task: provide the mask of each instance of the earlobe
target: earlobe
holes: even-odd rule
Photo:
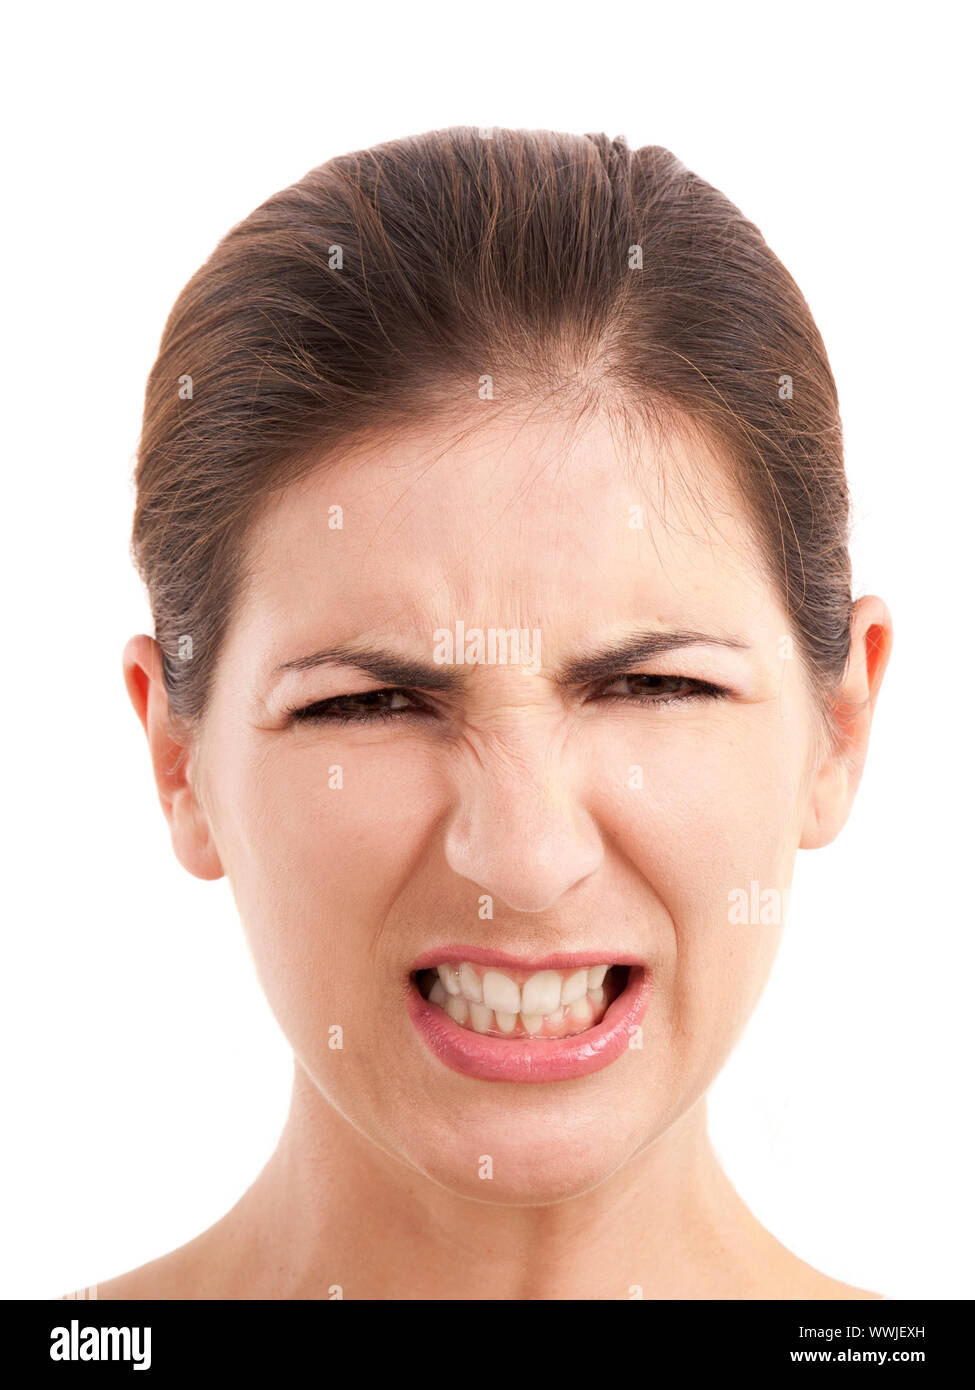
[[[211,880],[221,878],[224,872],[214,844],[210,827],[191,780],[193,750],[189,739],[179,735],[170,719],[169,704],[163,678],[161,652],[154,639],[145,634],[130,638],[123,652],[123,672],[129,697],[146,733],[159,800],[170,829],[173,847],[179,861],[187,871],[202,879]]]
[[[810,849],[827,845],[836,837],[848,818],[864,769],[874,708],[891,652],[893,637],[892,622],[886,603],[873,595],[858,599],[853,608],[849,659],[846,672],[835,697],[832,715],[837,744],[823,760],[814,780],[799,848]]]

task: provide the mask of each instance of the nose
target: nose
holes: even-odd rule
[[[604,849],[601,836],[580,795],[580,767],[570,751],[545,749],[542,741],[524,730],[515,747],[511,738],[483,750],[458,770],[457,798],[446,827],[445,852],[451,869],[512,910],[530,913],[544,911],[603,864]]]

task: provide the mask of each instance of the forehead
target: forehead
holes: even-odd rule
[[[618,433],[601,418],[578,429],[549,420],[494,422],[461,435],[433,427],[330,461],[284,492],[261,518],[250,539],[250,577],[238,620],[263,639],[268,653],[285,661],[295,642],[345,639],[393,632],[428,644],[432,628],[461,617],[470,625],[539,627],[575,638],[635,619],[676,626],[705,618],[719,627],[741,628],[745,609],[758,619],[770,607],[780,628],[782,620],[739,502],[722,462],[702,445],[672,434],[662,443],[647,437],[621,445]]]

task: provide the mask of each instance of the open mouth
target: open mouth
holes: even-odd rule
[[[451,1018],[460,1028],[486,1036],[514,1041],[526,1039],[563,1039],[585,1032],[600,1024],[611,1004],[625,991],[630,977],[631,966],[596,962],[563,970],[526,971],[500,968],[465,961],[440,964],[435,968],[416,971],[411,978],[422,997]]]

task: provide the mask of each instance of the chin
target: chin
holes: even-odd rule
[[[584,1113],[578,1100],[568,1107],[564,1098],[559,1106],[551,1105],[552,1114],[545,1118],[543,1105],[532,1115],[505,1114],[501,1105],[497,1115],[459,1126],[456,1120],[420,1148],[412,1135],[406,1161],[431,1180],[459,1196],[491,1204],[519,1206],[548,1205],[584,1195],[611,1177],[647,1141],[644,1132],[634,1133],[599,1106],[599,1113]]]

